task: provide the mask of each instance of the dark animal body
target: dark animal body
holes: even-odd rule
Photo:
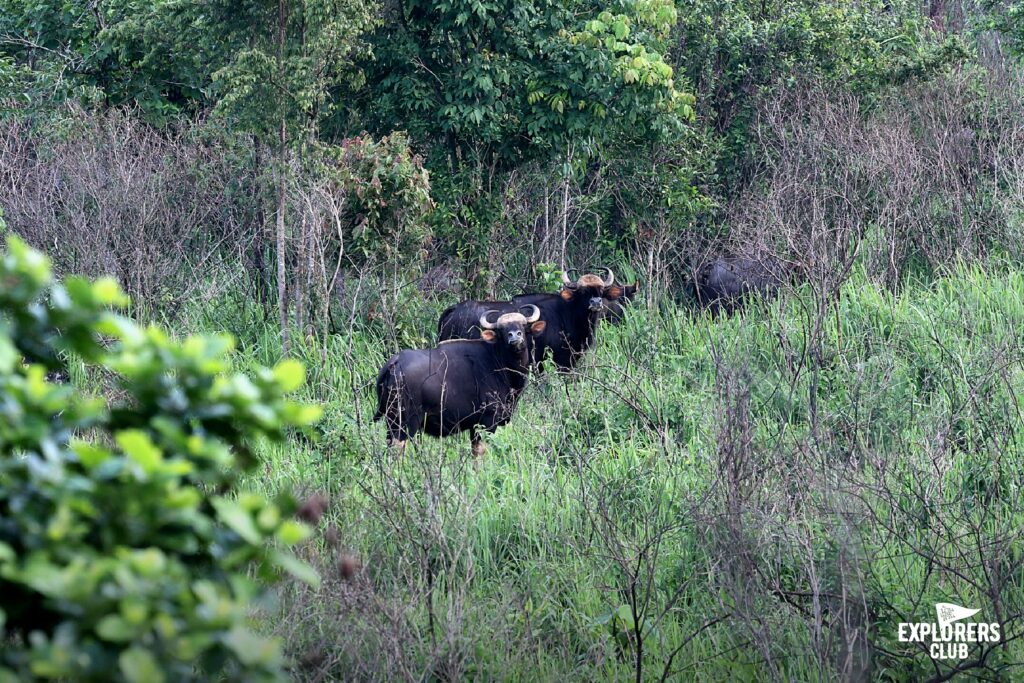
[[[438,326],[438,342],[462,339],[480,339],[482,329],[479,325],[480,318],[489,311],[494,310],[502,314],[514,312],[518,309],[511,301],[490,301],[468,300],[448,307],[441,315]]]
[[[722,256],[709,261],[696,271],[694,286],[695,297],[699,305],[709,309],[715,314],[722,312],[732,314],[750,294],[773,295],[785,279],[782,266],[773,262],[742,257],[732,257]]]
[[[572,370],[581,355],[592,346],[598,322],[605,313],[607,303],[622,296],[623,287],[614,284],[614,275],[609,269],[607,278],[603,279],[594,275],[584,275],[575,283],[563,272],[563,289],[557,294],[525,294],[517,296],[508,302],[482,301],[468,300],[446,309],[440,318],[438,328],[439,340],[479,338],[480,329],[477,323],[482,312],[490,309],[506,312],[516,311],[521,307],[531,305],[539,308],[547,328],[532,340],[529,351],[533,360],[540,365],[550,356],[560,371]]]
[[[491,432],[510,421],[519,397],[527,385],[529,366],[527,339],[542,333],[545,327],[539,308],[529,306],[530,316],[514,311],[500,314],[494,324],[487,319],[498,311],[487,311],[478,318],[482,339],[444,342],[432,349],[400,351],[385,364],[377,378],[378,407],[374,420],[384,418],[390,443],[401,445],[421,431],[436,437],[443,437],[469,430],[475,455],[484,452],[476,428]]]

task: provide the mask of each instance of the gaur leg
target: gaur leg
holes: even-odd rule
[[[400,416],[395,416],[389,415],[387,425],[387,442],[390,447],[393,447],[400,451],[403,451],[408,440],[415,436],[420,428],[422,418],[419,416],[414,417],[410,415]],[[401,417],[405,418],[404,422]]]
[[[482,440],[475,427],[470,427],[471,449],[473,457],[481,457],[485,455],[487,451],[487,445]]]

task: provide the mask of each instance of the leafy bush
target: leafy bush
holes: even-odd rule
[[[396,132],[376,140],[366,134],[344,140],[340,145],[327,147],[325,175],[336,184],[336,191],[344,198],[343,237],[349,257],[360,263],[375,256],[388,262],[414,261],[420,257],[420,249],[430,241],[431,234],[426,219],[433,206],[430,194],[429,176],[420,159],[410,148],[408,137],[404,133]]]
[[[303,540],[307,528],[289,518],[295,507],[288,495],[271,502],[252,494],[234,495],[241,476],[258,462],[253,448],[259,438],[282,439],[287,428],[307,425],[317,418],[320,410],[281,397],[303,384],[302,366],[292,360],[249,376],[225,375],[230,337],[192,338],[177,343],[156,327],[142,329],[108,309],[128,302],[114,281],[69,278],[63,286],[53,283],[47,259],[12,236],[0,261],[0,594],[0,682],[35,679],[156,681],[167,680],[272,680],[283,676],[279,644],[248,629],[249,605],[282,570],[313,583],[318,578],[310,568],[280,548]],[[63,371],[68,361],[113,385],[114,400],[84,397],[70,387],[48,381],[47,372]]]

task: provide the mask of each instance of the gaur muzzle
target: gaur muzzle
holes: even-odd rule
[[[525,343],[525,337],[523,331],[518,329],[513,329],[507,331],[507,342],[512,346],[518,348]]]

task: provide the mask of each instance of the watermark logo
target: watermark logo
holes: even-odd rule
[[[999,623],[971,622],[962,621],[979,613],[979,609],[966,608],[952,603],[936,603],[937,622],[900,622],[898,632],[899,642],[922,643],[929,643],[929,653],[932,658],[940,660],[966,658],[971,644],[1000,642],[1000,627]]]
[[[949,625],[978,613],[981,609],[972,609],[966,608],[950,603],[936,603],[936,610],[940,631]]]

